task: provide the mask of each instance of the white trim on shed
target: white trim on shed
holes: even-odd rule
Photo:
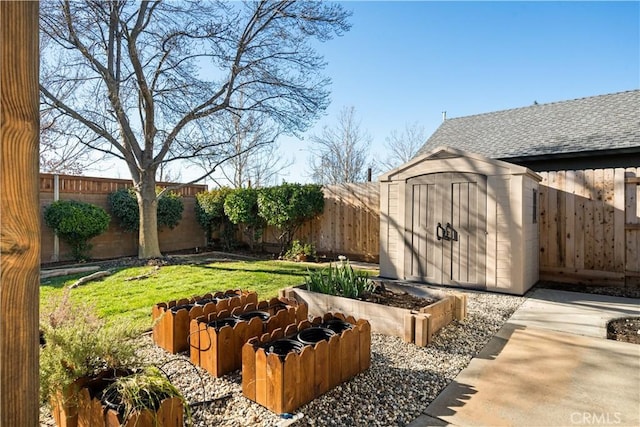
[[[431,152],[417,157],[380,177],[380,276],[385,277],[453,286],[476,288],[523,295],[538,279],[538,245],[537,204],[539,175],[524,167],[447,147],[439,147]]]

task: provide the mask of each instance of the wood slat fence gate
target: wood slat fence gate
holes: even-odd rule
[[[539,215],[540,237],[540,279],[573,283],[593,283],[615,285],[637,285],[640,278],[640,261],[637,254],[640,244],[640,223],[638,201],[640,167],[570,171],[542,172],[543,180],[540,185]]]

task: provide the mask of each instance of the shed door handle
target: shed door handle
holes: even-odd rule
[[[458,241],[458,232],[452,227],[450,223],[446,224],[445,236],[446,240],[449,240]]]
[[[436,234],[437,236],[437,240],[449,240],[448,235],[447,237],[446,230],[442,227],[441,223],[438,223],[437,226]]]

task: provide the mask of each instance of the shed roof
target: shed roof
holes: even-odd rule
[[[548,156],[561,153],[578,153],[607,150],[640,149],[640,89],[630,91],[512,109],[445,120],[419,151],[417,156],[430,152],[440,146],[447,146],[484,155],[491,158],[505,159]]]
[[[526,175],[538,181],[543,178],[528,168],[504,161],[489,158],[480,154],[467,152],[458,149],[442,146],[427,153],[419,154],[408,162],[378,177],[380,182],[403,180],[428,173],[449,172],[464,172],[497,175],[507,174],[516,175]]]

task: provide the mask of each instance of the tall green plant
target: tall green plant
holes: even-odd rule
[[[120,189],[115,192],[108,195],[108,197],[111,213],[118,219],[120,227],[127,231],[131,232],[138,231],[140,224],[139,208],[135,193],[132,189]],[[169,191],[160,196],[157,203],[157,212],[158,228],[166,227],[173,228],[177,226],[181,219],[184,208],[184,204],[181,196],[174,192]]]
[[[252,188],[240,188],[232,191],[226,198],[224,204],[224,210],[230,221],[234,224],[242,226],[243,233],[248,239],[251,251],[253,251],[256,244],[262,236],[265,225],[264,219],[259,215],[258,204],[258,199],[259,191]]]
[[[371,285],[368,279],[368,274],[364,272],[355,271],[348,261],[341,260],[339,263],[331,264],[325,269],[313,271],[308,271],[308,275],[305,279],[305,284],[308,290],[321,293],[355,299],[360,298],[365,291],[371,291]]]
[[[60,200],[54,202],[45,209],[44,218],[46,223],[55,233],[60,238],[70,246],[73,257],[77,260],[85,260],[89,258],[89,252],[92,246],[89,242],[89,240],[105,232],[108,228],[110,218],[106,211],[100,207],[87,203],[71,200]]]
[[[284,256],[286,252],[291,246],[295,233],[303,223],[319,215],[324,210],[324,194],[320,185],[310,184],[305,185],[292,183],[285,183],[278,186],[263,189],[258,196],[259,214],[268,224],[277,227],[281,233],[277,236],[280,243],[280,256]]]

